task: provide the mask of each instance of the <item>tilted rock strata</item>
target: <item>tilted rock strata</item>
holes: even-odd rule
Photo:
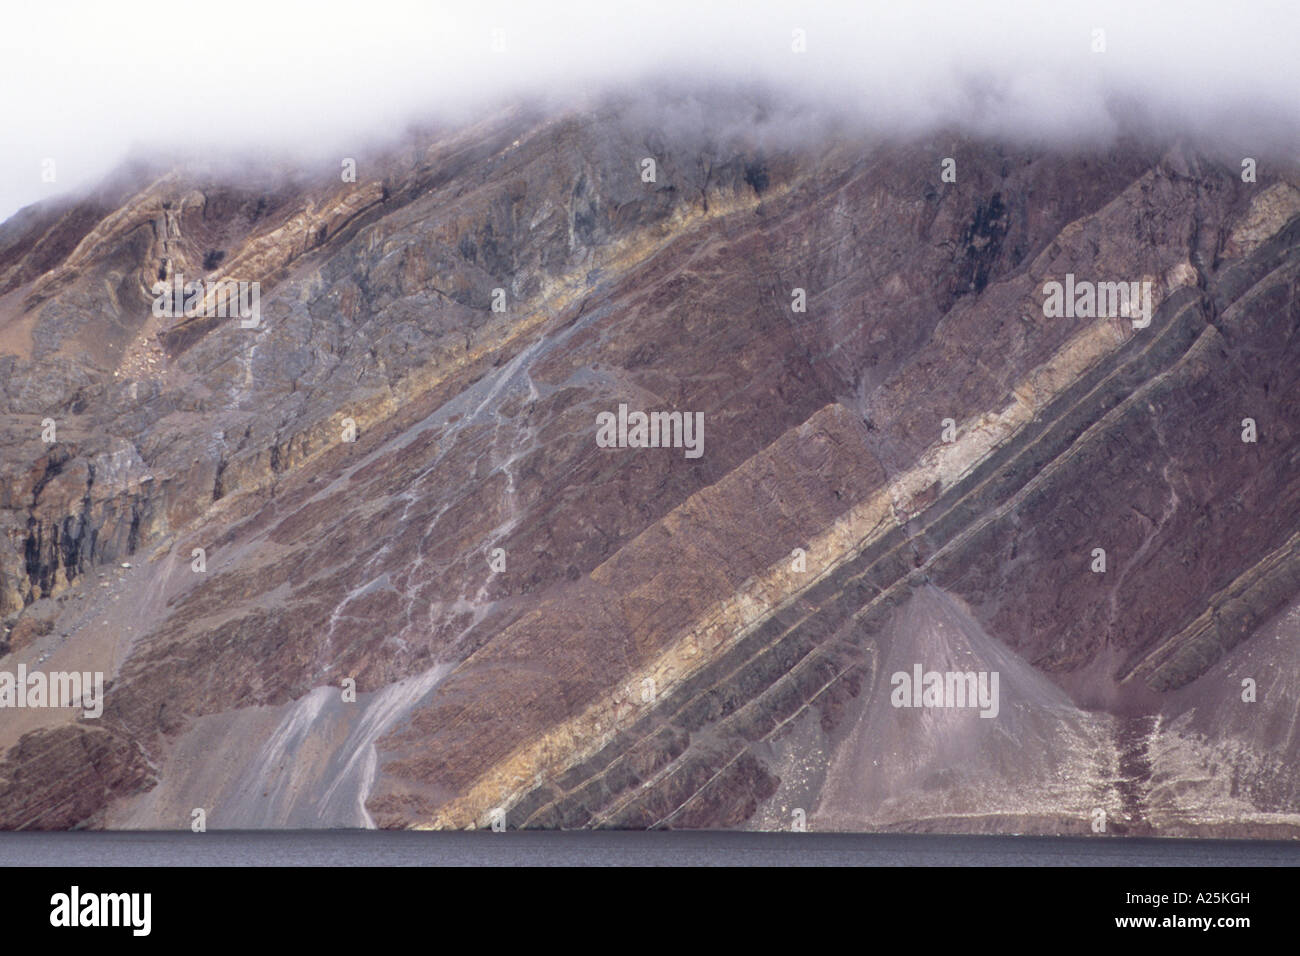
[[[500,807],[512,826],[730,826],[781,821],[798,772],[812,823],[842,826],[1079,831],[1091,796],[1128,832],[1288,826],[1297,799],[1284,738],[1237,736],[1239,777],[1269,796],[1250,811],[1200,787],[1196,812],[1179,816],[1177,791],[1149,785],[1149,767],[1188,767],[1190,749],[1218,743],[1129,724],[1244,651],[1295,596],[1296,182],[1241,183],[1232,167],[1127,143],[1101,155],[1062,155],[963,142],[961,185],[936,182],[932,146],[840,143],[819,152],[657,137],[658,182],[640,182],[645,133],[601,112],[552,119],[511,113],[369,161],[356,184],[288,175],[238,187],[177,171],[128,177],[83,203],[25,212],[0,229],[0,442],[0,609],[10,627],[8,662],[107,660],[111,684],[102,720],[0,726],[0,824],[188,826],[185,806],[212,800],[210,826],[366,820],[382,826],[481,826]],[[976,635],[969,647],[1013,654],[1027,708],[1051,697],[1038,678],[1069,691],[1077,733],[1038,802],[999,803],[999,785],[881,772],[893,787],[860,804],[844,800],[876,742],[885,650],[939,620]],[[174,274],[262,283],[262,328],[216,318],[156,320],[149,283]],[[595,415],[620,406],[704,413],[706,453],[597,448]],[[1088,280],[1151,282],[1153,322],[1046,318],[1042,286],[1069,273]],[[347,677],[364,695],[357,723],[325,699]],[[71,798],[92,750],[107,771]],[[231,768],[216,796],[200,754]],[[1056,739],[1038,718],[1019,723],[1033,739]],[[1259,442],[1240,442],[1242,418],[1259,422]],[[1088,571],[1094,547],[1108,553],[1105,575]],[[58,443],[40,441],[44,418],[58,421]],[[807,313],[791,311],[792,289],[807,290]],[[1290,647],[1277,648],[1276,668],[1295,667]],[[919,803],[910,786],[940,787]],[[1260,708],[1288,706],[1278,690]]]

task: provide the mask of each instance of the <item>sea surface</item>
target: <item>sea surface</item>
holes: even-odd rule
[[[727,832],[723,831],[435,832],[354,830],[262,831],[187,832],[140,831],[0,832],[0,867],[21,866],[476,866],[827,866],[850,865],[881,866],[1300,866],[1300,842],[1053,837]]]

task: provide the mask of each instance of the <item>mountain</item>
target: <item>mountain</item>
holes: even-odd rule
[[[1188,142],[1128,135],[1091,147],[990,140],[948,131],[910,139],[840,130],[786,134],[760,103],[722,103],[729,122],[699,122],[614,97],[587,108],[511,108],[468,125],[430,127],[332,165],[129,164],[94,192],[27,207],[0,228],[0,671],[103,672],[103,715],[72,708],[6,709],[0,728],[0,827],[188,827],[197,808],[211,827],[721,827],[1260,836],[1300,834],[1300,647],[1300,166],[1214,155]],[[919,672],[999,674],[997,712],[895,704],[897,676]],[[651,413],[659,447],[638,447],[638,413]],[[211,315],[223,288],[241,293]]]

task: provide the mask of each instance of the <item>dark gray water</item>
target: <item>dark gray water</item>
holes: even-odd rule
[[[647,832],[434,832],[337,830],[333,831],[215,831],[206,833],[143,831],[118,832],[0,833],[0,866],[199,866],[518,865],[669,866],[724,865],[754,866],[915,865],[970,866],[1290,866],[1300,865],[1300,843],[1245,841],[872,834],[776,833],[695,831]]]

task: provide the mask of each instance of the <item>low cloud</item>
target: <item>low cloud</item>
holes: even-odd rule
[[[910,134],[945,125],[987,135],[1093,141],[1113,135],[1118,123],[1141,125],[1159,134],[1204,137],[1246,155],[1300,148],[1299,6],[1274,2],[1052,2],[823,2],[660,0],[643,5],[593,0],[314,3],[231,2],[188,5],[160,0],[30,5],[5,13],[0,38],[0,131],[0,219],[29,202],[98,180],[127,156],[179,151],[236,157],[307,159],[352,155],[420,120],[466,121],[524,97],[560,108],[612,91],[748,86],[784,103],[788,122],[816,117],[877,132]],[[681,123],[717,121],[677,101],[664,108]],[[42,182],[42,163],[55,160],[55,182]]]

